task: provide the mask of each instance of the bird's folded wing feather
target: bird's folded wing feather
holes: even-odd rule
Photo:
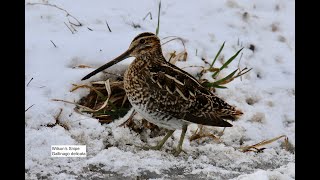
[[[161,65],[150,68],[150,75],[146,77],[148,83],[153,104],[158,107],[162,111],[176,118],[185,120],[189,122],[207,125],[223,127],[229,127],[233,125],[222,119],[229,119],[234,120],[234,116],[233,114],[236,110],[221,99],[216,96],[207,89],[202,86],[193,76],[171,64],[163,64]]]

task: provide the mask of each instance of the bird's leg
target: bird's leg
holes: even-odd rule
[[[187,126],[189,125],[183,125],[181,134],[178,145],[177,146],[174,153],[174,156],[178,156],[181,152],[182,150],[183,152],[182,148],[183,140],[184,140],[187,129]]]
[[[153,146],[141,147],[146,150],[150,149],[155,150],[160,150],[169,137],[173,134],[174,130],[169,130],[169,131],[166,135],[156,146]]]

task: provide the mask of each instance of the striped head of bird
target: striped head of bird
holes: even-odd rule
[[[147,56],[152,54],[153,55],[161,55],[162,53],[161,47],[160,40],[155,34],[149,32],[145,32],[136,36],[132,41],[128,49],[123,53],[119,56],[117,57],[113,60],[100,67],[87,75],[83,78],[80,80],[85,80],[98,73],[112,66],[129,57],[137,57],[135,58]],[[143,59],[147,59],[149,58],[145,58]]]

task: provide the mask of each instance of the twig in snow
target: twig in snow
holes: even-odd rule
[[[201,59],[205,64],[211,65],[210,64],[208,61],[207,62],[203,56]]]
[[[72,26],[75,25],[69,22],[70,24],[71,29],[72,28],[74,32],[77,32],[77,30]]]
[[[24,111],[27,112],[32,106],[36,105],[34,104],[30,106]]]
[[[62,112],[62,108],[60,108],[60,111],[56,117],[57,118],[55,118],[57,123],[61,123],[59,122],[59,118]]]
[[[29,83],[33,80],[33,76],[29,81],[26,86],[28,87]]]
[[[109,30],[109,32],[112,32],[107,22],[106,20],[106,23]]]
[[[78,26],[82,26],[82,25],[77,19],[76,22],[77,20],[79,24],[76,24],[70,21],[69,17],[68,20],[68,21],[71,25]],[[75,19],[74,16],[73,18]]]
[[[74,33],[68,25],[64,22],[64,23],[68,28],[71,32],[73,35]]]
[[[150,16],[150,20],[152,20],[152,16],[151,12],[148,12],[144,18],[142,19],[145,20],[148,15]]]
[[[57,47],[53,41],[51,40],[50,40],[54,46],[54,47],[58,48]]]
[[[93,31],[91,28],[87,27],[89,29],[87,30]]]
[[[141,28],[140,24],[135,24],[133,21],[131,25],[135,28]]]
[[[76,18],[69,13],[69,12],[62,8],[57,6],[57,5],[45,3],[28,3],[25,5],[43,5],[47,6],[54,7],[65,12],[67,17],[71,17],[72,18],[76,21],[77,21],[78,24],[77,24],[70,22],[70,21],[68,18],[69,23],[76,26],[82,26],[82,23]]]
[[[284,135],[280,136],[279,136],[275,138],[268,140],[264,140],[256,144],[250,146],[240,147],[240,149],[243,153],[244,152],[254,151],[258,153],[259,152],[263,152],[264,149],[267,149],[265,148],[258,148],[258,147],[266,145],[271,143],[279,139],[284,137],[284,138],[288,137]]]

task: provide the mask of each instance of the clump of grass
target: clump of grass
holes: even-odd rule
[[[91,85],[75,85],[71,92],[79,88],[90,88],[90,93],[86,96],[81,99],[78,104],[81,105],[79,110],[82,112],[92,113],[92,116],[98,119],[102,123],[109,123],[116,119],[124,116],[131,108],[131,104],[127,100],[123,85],[123,81],[112,81],[108,80],[104,81],[91,82]],[[88,108],[83,108],[83,106],[86,107]]]
[[[205,86],[205,87],[212,88],[210,87],[219,88],[227,88],[226,86],[222,86],[232,81],[236,78],[240,77],[245,74],[252,70],[252,68],[249,69],[246,67],[242,69],[239,68],[233,71],[228,75],[223,78],[220,79],[213,82],[208,82],[206,81],[201,84]],[[236,59],[241,51],[244,49],[242,48],[239,50],[232,56],[219,68],[214,67],[214,65],[216,61],[223,49],[225,44],[225,41],[220,48],[213,61],[208,68],[203,68],[203,69],[200,73],[200,78],[202,77],[204,73],[209,71],[212,72],[213,72],[212,77],[214,79],[216,79],[219,73],[224,69],[228,67],[228,65]]]

